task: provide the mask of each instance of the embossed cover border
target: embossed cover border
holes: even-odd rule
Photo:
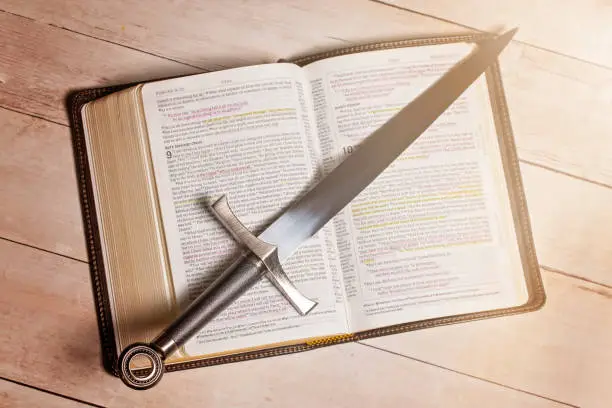
[[[437,326],[536,311],[543,306],[546,298],[536,255],[516,149],[500,72],[499,64],[495,63],[486,72],[487,81],[508,189],[515,226],[529,296],[527,303],[515,307],[430,319],[378,328],[349,334],[325,337],[309,340],[302,343],[199,359],[191,361],[165,364],[166,371],[174,371],[294,353],[332,345]],[[108,372],[118,376],[116,364],[119,352],[115,346],[109,296],[109,287],[105,277],[99,230],[94,201],[82,120],[80,112],[83,104],[137,84],[132,84],[80,90],[69,95],[67,102],[71,125],[82,212],[86,234],[91,278],[101,343],[103,365]],[[291,59],[282,60],[278,62],[291,62],[302,66],[321,59],[354,53],[395,48],[422,46],[461,42],[477,42],[494,36],[486,33],[475,33],[410,39],[363,44]]]

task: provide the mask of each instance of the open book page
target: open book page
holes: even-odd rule
[[[346,292],[348,298],[351,330],[356,331],[431,318],[512,306],[524,303],[527,295],[513,225],[496,134],[484,75],[408,149],[334,220]],[[336,57],[316,62],[305,67],[312,86],[316,118],[327,171],[357,148],[360,141],[383,123],[472,50],[470,45],[461,43],[368,52]]]
[[[237,250],[236,243],[210,212],[209,205],[225,193],[237,217],[251,230],[258,233],[286,206],[310,185],[321,169],[319,147],[315,137],[309,84],[300,68],[291,64],[272,64],[204,74],[144,85],[142,93],[161,210],[169,254],[174,292],[181,306],[185,307],[232,262]],[[285,270],[299,290],[320,303],[307,317],[301,317],[272,285],[264,279],[218,316],[184,348],[188,355],[209,354],[347,331],[344,301],[331,226],[307,242],[284,265]]]

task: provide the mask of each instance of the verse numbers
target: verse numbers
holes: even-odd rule
[[[355,149],[354,150],[354,146],[350,145],[346,146],[343,146],[342,150],[344,155],[349,155],[353,153]]]

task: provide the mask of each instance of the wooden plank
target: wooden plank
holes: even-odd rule
[[[428,1],[424,0],[382,0],[382,2],[399,6],[407,9],[453,21],[463,25],[487,31],[497,31],[501,25],[508,27],[518,26],[520,30],[516,36],[519,40],[560,53],[605,66],[612,67],[612,24],[612,7],[609,2],[594,0],[565,0],[561,2],[553,0],[516,0],[509,2],[501,0],[487,1],[471,0],[459,2],[451,0]]]
[[[305,3],[300,0],[288,0],[280,2],[262,0],[246,2],[230,7],[220,3],[183,0],[179,4],[162,0],[150,0],[144,9],[138,2],[117,0],[106,1],[102,4],[94,0],[64,0],[61,8],[43,0],[0,0],[0,9],[99,38],[125,45],[210,70],[272,61],[302,53],[343,46],[348,42],[373,41],[395,36],[409,37],[429,35],[433,32],[442,33],[456,32],[457,28],[452,25],[365,1],[339,0],[334,1],[314,0]]]
[[[0,237],[6,238],[83,260],[87,259],[74,163],[74,158],[69,131],[67,127],[0,108],[0,181],[0,197]]]
[[[0,407],[23,408],[39,407],[54,408],[81,408],[91,406],[82,403],[24,386],[8,381],[0,379]]]
[[[609,115],[612,110],[612,71],[519,44],[514,43],[501,55],[501,69],[513,128],[519,153],[521,159],[610,186],[612,185],[612,122]]]
[[[266,7],[256,3],[244,5],[240,8],[208,7],[204,10],[193,0],[182,2],[183,13],[170,13],[170,3],[157,1],[145,10],[118,0],[111,0],[103,4],[71,0],[64,9],[42,0],[28,2],[4,0],[3,9],[103,39],[197,65],[204,69],[269,62],[284,57],[361,42],[463,31],[460,27],[374,3],[361,3],[348,14],[346,2],[315,2],[311,8],[302,8],[296,3],[274,3]],[[612,105],[612,71],[514,42],[502,55],[502,69],[521,158],[549,167],[612,186],[612,138],[607,137],[612,130],[608,116]],[[65,120],[61,99],[68,89],[91,83],[100,84],[122,82],[116,78],[131,72],[133,77],[147,78],[147,69],[155,71],[150,77],[171,75],[178,67],[154,68],[163,62],[142,63],[154,57],[131,50],[116,47],[65,31],[59,32],[39,23],[5,14],[3,24],[7,33],[1,41],[8,42],[8,56],[0,60],[0,75],[6,77],[0,91],[0,104],[45,117]],[[70,62],[81,75],[76,76],[65,68]],[[24,72],[20,82],[13,79],[12,73]],[[37,101],[54,100],[53,104],[29,103],[30,99]],[[86,51],[95,57],[85,60],[79,55]],[[54,73],[54,82],[48,81],[49,71]],[[168,23],[178,31],[170,34]],[[133,69],[140,64],[142,71],[137,73]],[[44,35],[46,47],[39,47]],[[172,20],[164,18],[169,13],[175,16]]]
[[[100,41],[0,11],[0,104],[0,106],[30,113],[55,121],[68,124],[64,105],[66,96],[69,90],[115,84],[193,73],[199,70],[174,62]]]
[[[101,368],[98,337],[87,267],[81,263],[5,241],[0,241],[0,283],[3,293],[0,297],[0,323],[4,329],[0,334],[0,353],[8,357],[0,360],[0,376],[104,406],[203,406],[210,407],[245,406],[297,407],[330,406],[346,407],[437,406],[470,407],[486,401],[495,401],[498,407],[557,407],[561,404],[531,395],[353,343],[294,355],[167,374],[158,386],[146,392],[131,391],[117,379],[103,372]]]
[[[538,259],[541,265],[566,272],[612,286],[612,252],[609,244],[612,240],[612,189],[606,188],[535,167],[523,163],[521,170],[524,181]]]
[[[539,312],[438,328],[367,340],[365,343],[401,354],[517,388],[540,395],[580,406],[608,408],[612,403],[612,390],[610,386],[612,371],[612,290],[575,279],[548,272],[543,274],[548,295],[547,304]]]

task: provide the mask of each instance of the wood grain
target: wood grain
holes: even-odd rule
[[[501,55],[501,69],[513,128],[519,153],[521,159],[603,184],[612,187],[612,121],[609,116],[612,109],[612,71],[519,44],[514,43]]]
[[[566,272],[612,286],[612,252],[609,244],[612,240],[612,189],[606,188],[522,163],[521,170],[524,182],[538,259],[541,265]]]
[[[416,332],[368,340],[364,343],[504,384],[578,406],[608,408],[612,400],[612,390],[609,383],[612,373],[612,290],[552,273],[544,273],[545,286],[548,295],[547,304],[538,312],[497,319],[485,320],[464,325],[440,327]]]
[[[0,99],[0,106],[36,115],[50,120],[68,124],[64,104],[66,96],[69,91],[82,88],[133,82],[148,79],[193,73],[200,70],[140,52],[121,47],[3,12],[0,12]]]
[[[6,238],[83,260],[87,259],[72,146],[68,128],[46,121],[0,108],[0,181],[0,237]]]
[[[404,37],[427,36],[436,33],[457,32],[456,26],[366,1],[338,0],[312,0],[307,3],[299,0],[261,0],[242,2],[239,7],[223,7],[213,0],[183,0],[179,2],[170,2],[163,0],[149,0],[145,9],[139,1],[108,0],[103,3],[92,0],[63,0],[62,8],[43,0],[0,0],[1,9],[46,23],[76,31],[98,38],[135,48],[210,70],[267,62],[328,48],[336,48],[352,42],[377,41],[382,38],[398,36]]]
[[[90,405],[85,404],[41,391],[0,379],[0,407],[13,408],[27,408],[36,407],[57,408],[80,408],[89,407]]]
[[[103,372],[101,366],[97,330],[87,267],[81,263],[5,241],[0,241],[0,271],[2,294],[0,298],[0,323],[4,329],[0,334],[0,354],[10,357],[0,360],[0,372],[2,376],[86,401],[112,407],[161,406],[247,407],[264,405],[272,407],[300,406],[369,407],[413,406],[434,407],[440,406],[471,407],[482,401],[494,401],[498,407],[558,407],[563,405],[521,392],[353,343],[305,353],[167,374],[160,385],[146,392],[129,390],[118,379]]]
[[[612,24],[612,3],[598,0],[565,0],[561,2],[553,0],[516,0],[509,2],[501,0],[485,1],[474,0],[462,1],[460,5],[455,1],[451,0],[428,1],[424,0],[383,0],[384,3],[393,4],[414,11],[457,22],[464,25],[486,31],[490,30],[495,31],[502,25],[509,27],[519,26],[517,39],[564,54],[605,66],[612,67]]]

